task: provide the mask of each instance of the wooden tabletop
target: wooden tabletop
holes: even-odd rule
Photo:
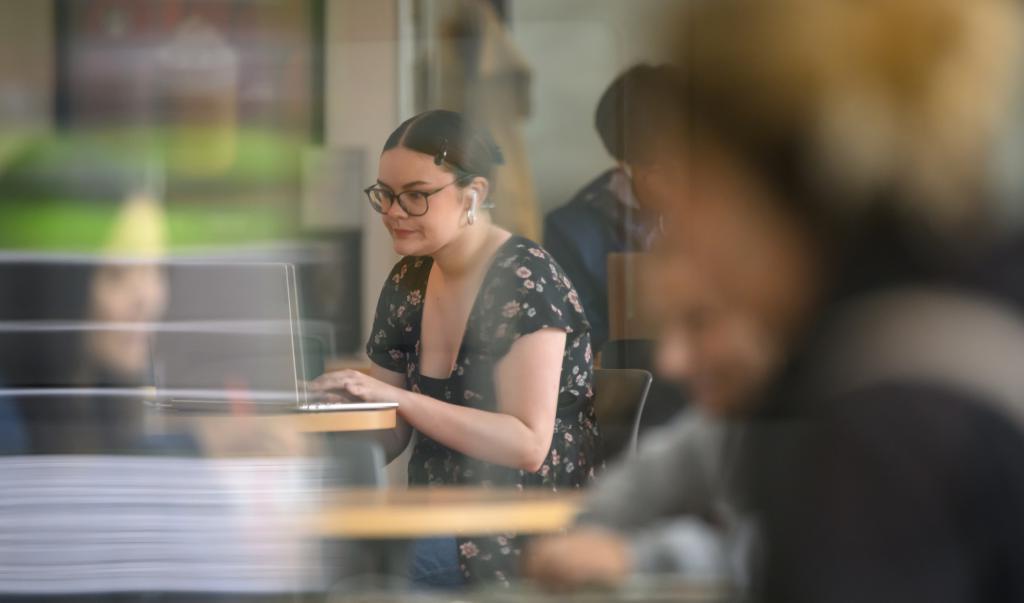
[[[568,527],[580,511],[583,498],[580,491],[556,492],[541,490],[525,491],[509,488],[456,487],[398,489],[355,489],[331,492],[326,495],[321,511],[312,518],[314,532],[324,536],[340,538],[400,539],[445,535],[480,535],[510,532],[521,534],[553,533]]]
[[[395,408],[366,410],[350,410],[334,412],[311,412],[276,414],[246,414],[242,415],[185,413],[165,415],[165,419],[172,424],[190,423],[215,428],[219,426],[233,425],[243,421],[250,425],[285,429],[302,433],[318,433],[364,431],[390,429],[396,427],[397,413]]]
[[[272,420],[286,422],[291,425],[297,430],[304,433],[313,433],[363,431],[391,429],[396,426],[397,418],[397,410],[393,408],[370,410],[354,410],[338,412],[315,412],[295,413],[273,416]]]
[[[204,455],[214,458],[249,457],[287,457],[320,454],[314,442],[318,439],[305,436],[316,433],[363,432],[395,428],[397,418],[397,409],[370,409],[335,412],[268,414],[232,414],[162,413],[151,422],[149,429],[155,433],[184,432],[192,434]]]

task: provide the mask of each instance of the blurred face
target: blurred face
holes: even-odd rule
[[[756,184],[754,178],[720,155],[705,152],[688,157],[674,173],[684,181],[665,190],[675,190],[674,197],[662,213],[666,243],[681,252],[721,298],[722,305],[766,339],[766,345],[776,349],[785,349],[810,315],[817,300],[820,274],[820,248],[796,220],[781,210],[775,200]]]
[[[411,216],[395,201],[382,216],[383,224],[391,235],[396,254],[423,256],[434,254],[459,236],[466,222],[466,211],[469,206],[469,192],[473,185],[464,188],[457,184],[455,175],[435,164],[432,156],[402,147],[396,147],[383,153],[380,160],[378,178],[378,186],[395,194],[411,191],[423,193],[433,193],[427,199],[427,212],[419,216]],[[478,201],[483,202],[483,192],[478,190]]]
[[[649,311],[659,318],[659,336],[656,355],[657,372],[661,376],[686,383],[694,395],[694,401],[704,411],[716,416],[736,416],[745,413],[769,375],[778,357],[756,325],[746,316],[727,307],[722,297],[684,255],[675,250],[662,248],[659,252],[654,263],[646,268],[642,276]]]
[[[90,320],[105,323],[135,323],[158,321],[162,316],[166,306],[167,291],[165,275],[160,267],[152,264],[112,264],[98,268],[92,282],[90,293]],[[91,331],[86,339],[86,349],[88,357],[93,364],[120,377],[137,378],[145,373],[149,360],[149,333],[145,330],[119,330]]]

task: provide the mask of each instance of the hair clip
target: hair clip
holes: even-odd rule
[[[448,151],[448,139],[442,137],[441,146],[437,154],[435,155],[434,160],[435,165],[440,166],[446,160]]]

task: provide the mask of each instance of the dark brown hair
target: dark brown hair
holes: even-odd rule
[[[594,119],[595,127],[608,153],[617,160],[628,163],[642,162],[652,155],[658,142],[669,136],[676,135],[683,121],[679,97],[680,87],[676,70],[666,65],[637,64],[616,77],[602,95],[597,106]]]
[[[480,176],[492,181],[495,167],[504,163],[500,150],[487,130],[468,121],[461,113],[445,110],[431,110],[419,114],[403,122],[387,139],[382,152],[399,146],[432,156],[437,165],[445,167],[460,177]]]

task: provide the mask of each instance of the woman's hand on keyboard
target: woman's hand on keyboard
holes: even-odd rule
[[[325,402],[370,402],[397,401],[405,391],[392,385],[383,382],[361,372],[349,369],[325,373],[309,383],[310,391],[323,393]]]

